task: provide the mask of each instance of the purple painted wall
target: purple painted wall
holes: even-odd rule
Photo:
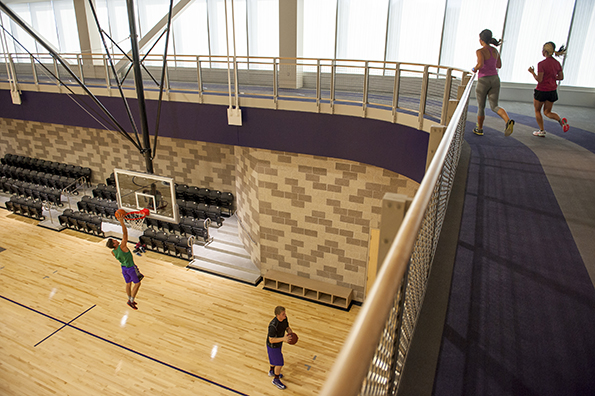
[[[315,155],[351,160],[373,165],[393,171],[420,182],[424,175],[429,134],[406,126],[381,121],[348,116],[250,108],[242,108],[242,127],[227,125],[227,106],[163,101],[159,135],[167,137]],[[13,105],[9,91],[0,90],[0,117],[7,118],[103,129],[94,119],[85,112],[67,95],[23,91],[22,96],[22,105]],[[120,98],[101,97],[100,100],[126,130],[132,130]],[[147,101],[150,131],[154,130],[157,101]],[[88,96],[77,96],[78,100],[93,106],[97,118],[106,118]],[[133,113],[138,113],[137,100],[129,100]]]

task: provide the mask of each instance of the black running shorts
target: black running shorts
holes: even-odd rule
[[[558,100],[557,90],[551,91],[542,91],[534,90],[534,99],[540,102],[546,102],[544,101],[554,102]]]

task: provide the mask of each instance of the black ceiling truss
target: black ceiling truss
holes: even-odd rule
[[[110,124],[115,130],[132,144],[145,158],[146,169],[148,173],[153,173],[153,166],[152,162],[155,156],[164,88],[168,49],[172,18],[172,10],[174,0],[170,0],[167,25],[141,60],[140,60],[133,0],[127,0],[131,46],[131,56],[124,52],[101,27],[92,0],[88,1],[93,14],[111,70],[114,76],[121,97],[132,128],[132,133],[127,132],[109,111],[76,75],[65,60],[40,36],[25,22],[0,0],[0,9],[47,50],[50,55],[58,62],[93,101],[107,118],[106,123]],[[151,150],[141,67],[159,88],[158,106],[155,125],[153,149]],[[121,85],[129,75],[130,69],[134,69],[135,85],[139,108],[139,116],[141,123],[142,142],[131,110]],[[142,63],[165,34],[166,38],[160,82],[158,82]],[[124,55],[131,63],[123,77],[119,79],[113,60],[106,42],[106,36]],[[54,78],[72,94],[77,95],[62,81],[37,58],[21,44],[17,41],[15,37],[2,26],[2,27],[13,39],[19,45]],[[77,102],[86,112],[92,111],[101,118],[106,120],[95,111],[91,105]],[[134,135],[135,139],[130,135]]]

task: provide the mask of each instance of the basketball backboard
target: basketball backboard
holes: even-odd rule
[[[128,211],[135,211],[145,208],[149,209],[151,217],[162,220],[179,223],[179,213],[176,201],[175,184],[172,178],[139,172],[119,169],[115,169],[114,172],[119,207]]]

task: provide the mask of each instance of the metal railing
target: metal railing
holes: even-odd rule
[[[427,281],[443,222],[462,146],[467,110],[474,75],[468,83],[439,147],[409,208],[378,274],[375,282],[359,314],[324,386],[321,395],[328,396],[371,395],[393,395],[397,392],[402,371],[425,293]]]
[[[241,105],[252,106],[259,99],[257,107],[284,108],[288,109],[300,102],[299,110],[354,115],[402,123],[397,117],[403,115],[408,125],[428,131],[431,123],[446,125],[449,100],[457,98],[457,88],[469,76],[466,70],[435,65],[393,62],[302,58],[256,57],[237,56],[237,80]],[[196,56],[172,55],[168,59],[165,77],[165,94],[197,95],[199,103],[227,104],[220,97],[228,95],[227,60],[225,56]],[[9,82],[10,78],[6,70],[14,70],[14,80],[20,89],[44,90],[44,86],[53,86],[58,89],[63,85],[76,88],[75,83],[60,64],[49,54],[5,53],[4,60],[11,63],[11,68],[0,65],[0,82]],[[98,90],[105,94],[117,90],[116,80],[109,65],[108,57],[104,54],[60,54],[76,75],[91,91]],[[149,54],[144,59],[143,77],[146,81],[145,91],[158,91],[159,68],[162,63],[162,56]],[[118,78],[123,81],[123,89],[133,94],[135,86],[132,73],[128,68],[128,59],[116,56],[112,61],[119,66]],[[234,72],[230,77],[235,84]],[[304,103],[311,105],[304,108]]]

